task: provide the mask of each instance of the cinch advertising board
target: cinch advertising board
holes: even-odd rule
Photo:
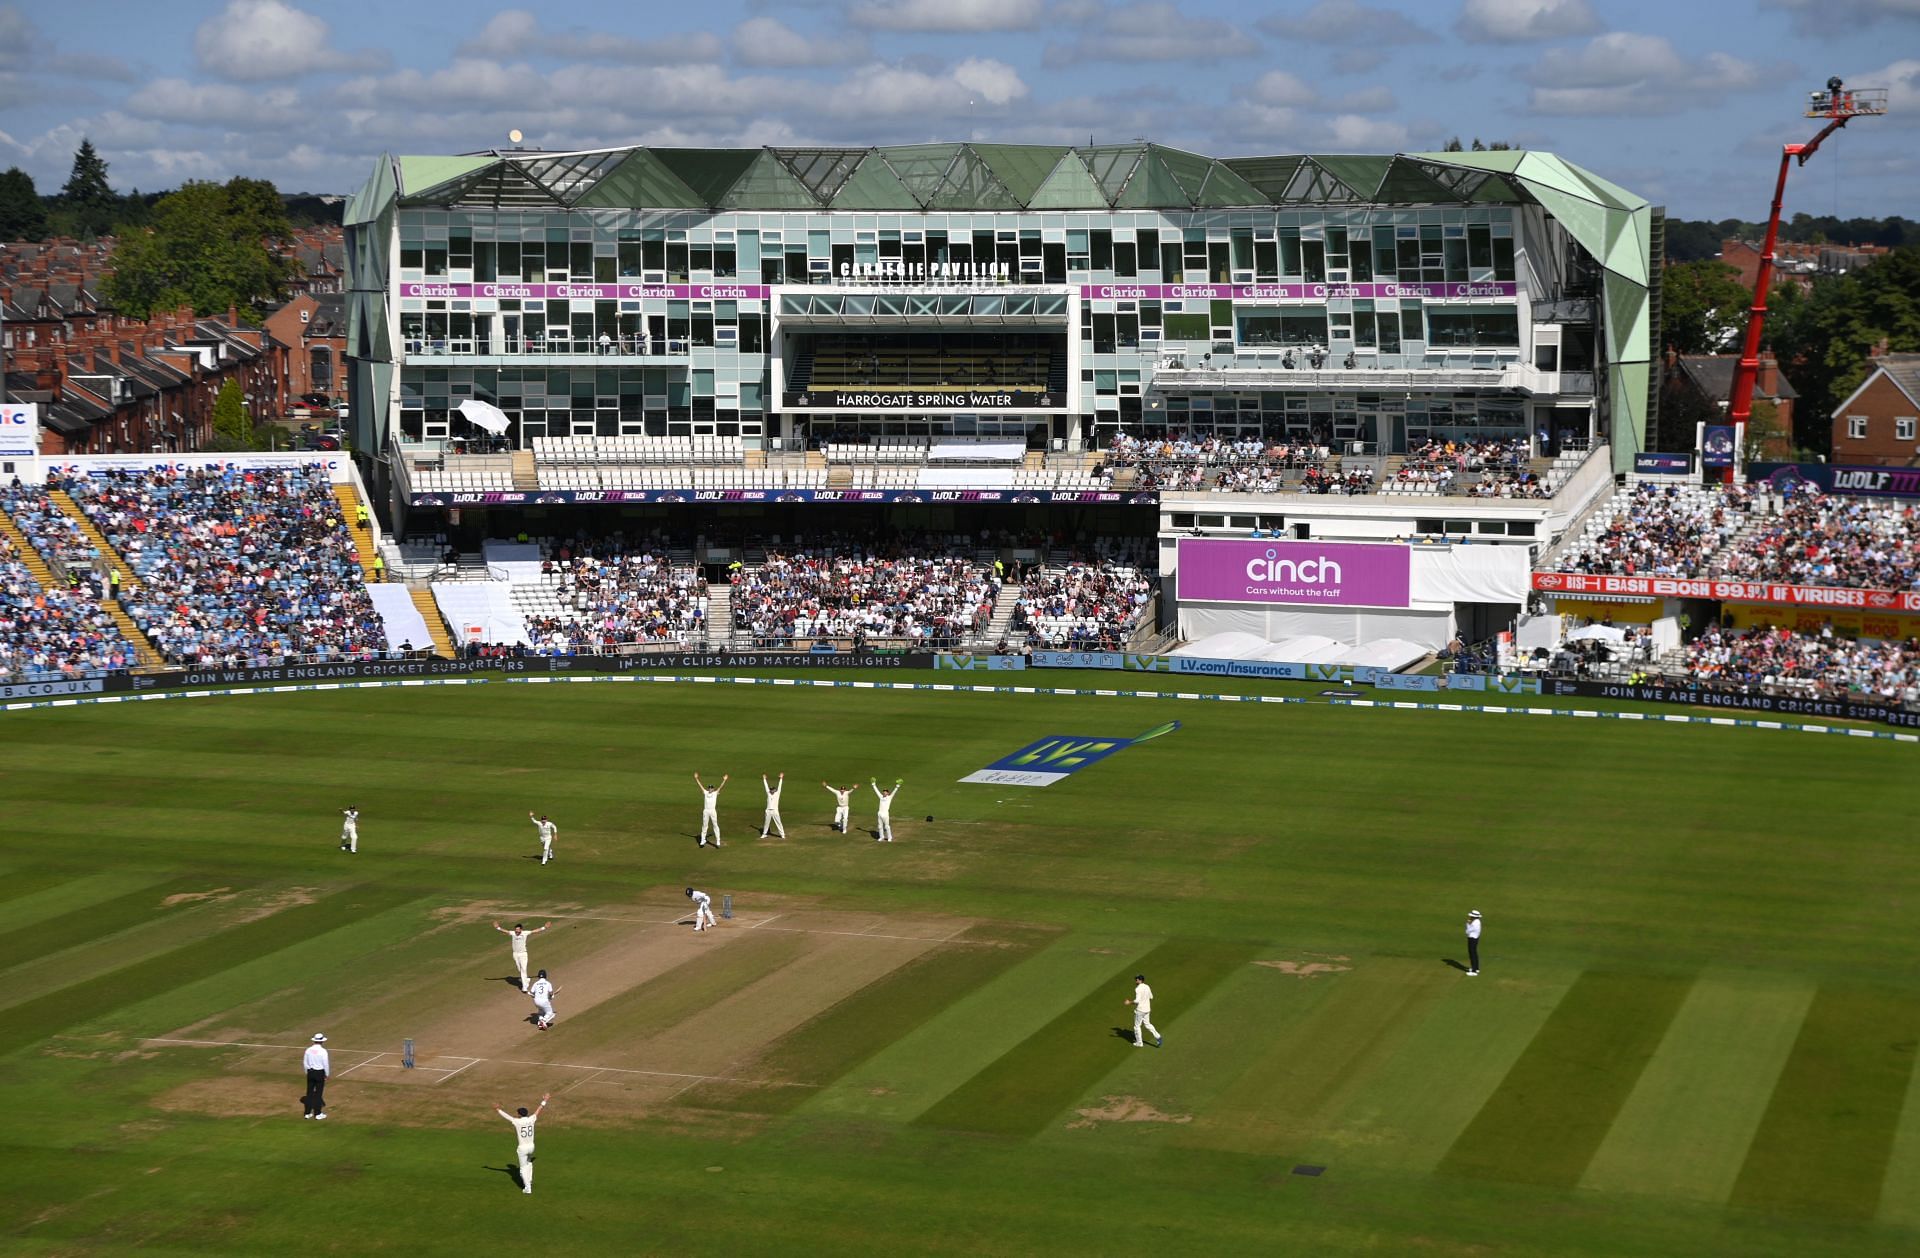
[[[1182,539],[1178,544],[1178,593],[1180,600],[1266,604],[1406,608],[1410,606],[1411,575],[1410,551],[1405,545],[1301,541],[1218,539]]]

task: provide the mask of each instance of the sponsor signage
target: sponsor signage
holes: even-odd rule
[[[843,280],[870,284],[907,285],[917,281],[933,280],[945,282],[960,281],[1007,282],[1013,275],[1011,264],[1004,262],[918,262],[902,260],[882,260],[871,262],[848,262],[840,264],[835,274]]]
[[[408,495],[410,508],[446,508],[530,505],[573,505],[689,503],[981,503],[1155,506],[1159,501],[1158,492],[1002,490],[891,489],[887,490],[763,489],[684,489],[676,490],[571,490],[417,493]]]
[[[1689,475],[1693,469],[1691,454],[1637,453],[1634,457],[1634,473],[1642,475]]]
[[[1517,282],[1452,282],[1432,283],[1380,281],[1355,283],[1215,284],[1109,284],[1080,286],[1081,297],[1090,299],[1153,300],[1301,300],[1316,301],[1334,298],[1401,298],[1427,300],[1517,297]]]
[[[784,394],[783,409],[850,410],[962,410],[1059,409],[1065,405],[1066,396],[1039,389],[956,388],[924,390],[850,389],[843,388],[789,391]]]
[[[109,688],[109,679],[90,678],[0,683],[0,700],[25,700],[100,693]]]
[[[1854,588],[1810,586],[1724,580],[1542,572],[1532,574],[1532,588],[1543,592],[1600,597],[1611,595],[1664,598],[1686,598],[1781,605],[1862,609],[1890,612],[1920,612],[1920,592]]]
[[[934,656],[934,667],[938,670],[987,671],[1024,671],[1027,666],[1026,658],[1018,655],[981,655],[940,653]]]
[[[607,673],[649,673],[699,669],[819,668],[901,670],[934,668],[932,654],[812,651],[720,652],[676,652],[615,655],[534,656],[475,661],[477,665],[511,674],[574,672]]]
[[[1726,468],[1734,465],[1736,454],[1736,425],[1704,425],[1702,439],[1702,463],[1705,468]]]
[[[1772,714],[1821,717],[1879,723],[1920,729],[1920,712],[1828,699],[1813,699],[1791,696],[1731,693],[1676,685],[1636,685],[1550,678],[1545,684],[1545,694],[1680,704]]]
[[[1133,738],[1071,735],[1048,735],[959,780],[964,783],[1033,787],[1049,786],[1126,748],[1164,735],[1180,728],[1180,722],[1172,721]]]
[[[503,282],[472,283],[406,282],[399,285],[399,295],[404,298],[466,299],[495,298],[544,300],[572,299],[577,300],[702,299],[737,300],[765,299],[771,290],[768,285],[719,283],[699,284],[645,284],[634,282],[604,283],[525,283]]]
[[[1759,462],[1748,465],[1747,476],[1750,483],[1764,482],[1776,491],[1787,492],[1802,484],[1812,484],[1824,492],[1879,497],[1920,498],[1920,468]]]
[[[38,404],[0,403],[0,458],[9,459],[31,458],[38,455],[40,448],[40,425]]]
[[[356,660],[249,667],[192,668],[140,674],[116,674],[108,679],[106,689],[117,692],[167,689],[187,686],[373,679],[396,679],[467,675],[491,669],[496,662],[487,660],[444,659],[436,658],[393,660]]]
[[[1188,538],[1178,542],[1177,577],[1179,598],[1186,601],[1398,608],[1410,607],[1411,569],[1409,549],[1403,545],[1384,544]]]

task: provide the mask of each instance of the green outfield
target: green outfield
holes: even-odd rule
[[[0,1107],[6,1163],[0,1230],[8,1253],[470,1253],[556,1243],[579,1253],[1144,1253],[1905,1254],[1920,1251],[1920,843],[1920,748],[1895,742],[1638,722],[1097,697],[679,685],[494,684],[219,698],[0,713]],[[1038,789],[957,781],[1048,734],[1129,739],[1175,718],[1183,726]],[[531,950],[560,986],[556,1026],[537,1031],[493,920],[554,921]],[[903,779],[892,846],[830,832],[825,780],[860,785],[855,826],[872,828],[871,779]],[[550,1093],[533,1198],[516,1191],[511,1130],[490,1111]],[[316,1030],[334,1049],[328,1123],[300,1120],[300,1051]],[[1152,980],[1164,1048],[1133,1049],[1126,1000],[1136,971]],[[725,788],[725,848],[699,849],[695,772]],[[786,772],[786,841],[759,842],[761,772]],[[710,935],[689,930],[685,884],[732,897],[735,915]],[[1468,908],[1484,911],[1483,974],[1468,979],[1461,928]],[[557,863],[540,866],[530,808],[558,822]],[[1060,685],[1196,686],[1190,679],[1074,677]],[[340,808],[361,808],[359,854],[338,851]]]

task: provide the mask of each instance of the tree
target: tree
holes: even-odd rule
[[[1809,295],[1772,302],[1767,335],[1801,397],[1795,406],[1797,444],[1817,451],[1830,448],[1832,410],[1870,374],[1870,353],[1880,346],[1888,352],[1920,352],[1920,247],[1900,247],[1869,266],[1843,275],[1817,277]]]
[[[1457,135],[1449,139],[1443,147],[1443,152],[1460,152],[1465,150],[1460,139]]]
[[[292,264],[268,250],[266,239],[291,234],[270,184],[237,178],[225,186],[207,182],[189,182],[154,205],[152,228],[123,234],[115,249],[112,274],[103,286],[103,295],[119,312],[143,319],[155,310],[187,305],[202,316],[223,313],[232,306],[257,319],[260,304],[282,295]]]
[[[1687,354],[1726,352],[1737,344],[1752,297],[1740,280],[1736,268],[1712,259],[1667,266],[1662,279],[1663,326],[1660,331],[1662,346]]]
[[[1745,447],[1741,455],[1743,462],[1789,459],[1793,449],[1793,435],[1780,419],[1777,405],[1769,399],[1757,398],[1752,405],[1745,432]]]
[[[242,400],[241,391],[237,381],[229,378],[222,385],[217,396],[213,412],[212,435],[208,448],[220,451],[243,451],[255,448],[254,429],[252,421]]]
[[[38,194],[31,176],[13,166],[0,175],[0,241],[38,241],[46,235],[48,221],[45,206]]]
[[[59,195],[70,205],[89,208],[111,206],[117,199],[108,181],[108,165],[91,144],[90,139],[84,137],[74,156],[70,174]]]

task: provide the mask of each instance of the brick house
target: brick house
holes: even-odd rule
[[[1661,410],[1663,429],[1671,427],[1677,430],[1666,435],[1674,450],[1692,449],[1693,422],[1723,423],[1728,412],[1738,355],[1683,355],[1669,350],[1663,358]],[[1797,392],[1781,371],[1773,353],[1762,350],[1755,378],[1754,402],[1769,401],[1776,409],[1782,438],[1768,442],[1765,457],[1789,458],[1792,448],[1793,421]]]
[[[1863,383],[1834,410],[1832,417],[1832,455],[1834,463],[1889,466],[1920,466],[1920,353],[1885,354],[1870,360],[1874,368]]]
[[[269,336],[287,348],[288,374],[285,389],[286,404],[291,405],[307,393],[324,393],[341,400],[347,391],[344,358],[346,347],[346,323],[344,297],[336,293],[315,294],[303,291],[267,314],[263,324]]]

